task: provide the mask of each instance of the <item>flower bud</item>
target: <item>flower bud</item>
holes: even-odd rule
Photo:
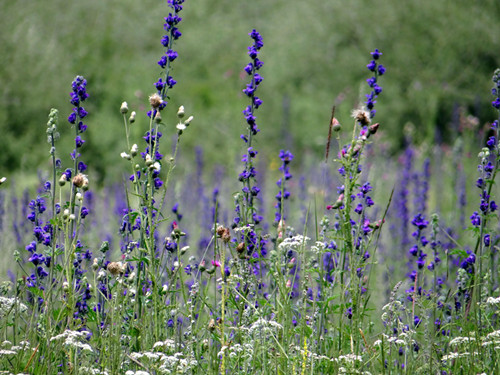
[[[61,187],[65,185],[67,180],[67,178],[66,174],[64,174],[60,177],[59,182],[59,184]]]
[[[134,157],[136,156],[138,152],[138,148],[137,144],[134,144],[131,148],[130,153],[131,151],[131,156]]]
[[[183,118],[185,114],[184,106],[181,105],[178,110],[177,114],[178,118]]]
[[[136,113],[137,112],[133,111],[130,116],[129,118],[129,122],[132,123],[136,122],[135,121]]]
[[[1,179],[0,177],[0,185],[4,183],[7,179],[6,177],[2,177]]]
[[[340,195],[337,200],[331,207],[332,209],[336,209],[343,205],[344,195],[345,194],[340,194]]]
[[[190,124],[194,118],[193,116],[189,116],[187,120],[184,121],[184,124],[187,126],[191,125]]]
[[[122,152],[120,155],[122,159],[123,158],[127,160],[131,160],[132,156],[131,158],[131,155],[127,154],[126,152]]]
[[[159,124],[160,122],[161,124],[162,118],[160,112],[161,111],[157,111],[155,116],[154,119],[155,123]]]
[[[95,272],[99,267],[98,260],[97,258],[94,258],[93,265],[92,264],[92,268]]]
[[[213,319],[212,318],[209,322],[208,326],[208,330],[211,332],[213,332],[214,331],[216,327],[215,320]]]
[[[333,116],[331,123],[331,127],[333,131],[337,132],[341,130],[341,125],[339,121],[334,117]]]
[[[378,123],[374,124],[369,127],[369,130],[370,134],[374,134],[376,133],[378,129],[380,124]]]
[[[124,114],[128,113],[128,106],[127,102],[123,102],[121,105],[121,106],[120,110],[122,114]]]

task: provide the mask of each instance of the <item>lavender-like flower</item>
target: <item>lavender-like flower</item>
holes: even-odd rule
[[[167,49],[158,62],[158,65],[164,70],[163,77],[161,78],[154,84],[161,101],[157,109],[161,111],[167,104],[166,100],[169,89],[173,88],[177,82],[171,75],[170,77],[171,64],[178,56],[178,52],[174,51],[173,48],[174,41],[178,40],[182,35],[178,28],[178,24],[183,20],[178,14],[182,11],[184,0],[168,0],[169,7],[173,9],[173,12],[163,19],[165,19],[164,30],[168,33],[162,37],[161,44]],[[148,116],[156,117],[156,109],[148,112]]]
[[[286,186],[285,182],[293,177],[289,171],[289,164],[293,159],[293,154],[289,151],[281,150],[279,156],[282,162],[282,164],[279,169],[279,170],[283,172],[283,177],[278,180],[277,183],[278,188],[280,189],[278,193],[275,197],[277,201],[275,205],[276,210],[275,217],[275,223],[278,224],[282,219],[285,220],[282,204],[283,201],[289,198],[290,192],[286,190]]]
[[[377,62],[382,54],[377,48],[375,51],[371,53],[373,60],[371,60],[367,67],[372,73],[373,71],[373,76],[367,79],[368,86],[371,88],[371,92],[368,94],[366,94],[366,107],[370,113],[371,118],[375,117],[376,110],[374,108],[378,95],[382,92],[382,87],[379,86],[377,82],[377,78],[385,73],[386,71],[385,67]]]

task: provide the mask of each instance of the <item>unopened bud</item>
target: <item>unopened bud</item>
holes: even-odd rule
[[[331,123],[331,127],[333,131],[337,132],[341,130],[341,125],[339,121],[334,117],[333,116]]]
[[[136,156],[138,152],[138,148],[137,144],[134,144],[131,148],[130,153],[131,151],[131,156],[134,157]]]
[[[376,133],[378,129],[380,124],[378,123],[376,123],[372,125],[369,128],[369,130],[370,134],[374,134]]]
[[[124,114],[128,113],[128,106],[127,102],[123,102],[121,105],[121,106],[120,110],[122,114]]]
[[[59,181],[59,185],[62,186],[64,186],[66,183],[67,179],[67,175],[65,174],[64,174],[60,177]]]
[[[4,183],[7,179],[6,177],[2,177],[1,179],[0,177],[0,185]]]
[[[122,152],[120,155],[122,159],[123,158],[127,160],[131,160],[131,155],[127,154],[126,152]]]
[[[99,267],[98,260],[97,257],[96,259],[95,257],[93,263],[92,267],[95,272]]]
[[[161,111],[157,111],[155,116],[154,119],[156,123],[161,123],[162,119],[160,112]]]
[[[130,116],[129,118],[129,122],[132,123],[136,122],[135,121],[136,113],[137,112],[133,111]]]
[[[245,251],[245,246],[244,242],[242,242],[237,245],[236,251],[241,254],[242,253]]]
[[[189,116],[187,120],[184,121],[184,124],[187,126],[191,125],[190,124],[194,118],[193,116]]]
[[[343,205],[344,195],[345,194],[340,194],[340,195],[337,200],[331,207],[332,209],[336,209]]]
[[[209,322],[208,326],[208,330],[211,332],[213,332],[214,331],[216,327],[215,320],[213,319],[212,318]]]
[[[177,115],[179,118],[183,118],[185,114],[184,106],[181,105],[178,110]]]

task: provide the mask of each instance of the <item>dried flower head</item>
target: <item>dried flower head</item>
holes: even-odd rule
[[[364,126],[369,125],[371,121],[370,118],[370,114],[366,110],[360,109],[356,109],[352,111],[352,116],[360,125]]]
[[[88,188],[89,182],[89,181],[86,175],[80,173],[74,177],[72,181],[72,182],[76,187],[86,189],[84,188]]]
[[[156,93],[150,96],[149,99],[150,104],[153,109],[158,109],[161,105],[163,102],[163,101],[160,95]]]
[[[125,269],[125,265],[121,262],[110,262],[107,267],[107,270],[114,276],[124,273]]]

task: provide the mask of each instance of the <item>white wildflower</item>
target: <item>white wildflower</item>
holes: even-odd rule
[[[355,363],[356,361],[360,362],[362,361],[362,357],[354,354],[349,353],[349,354],[339,356],[339,357],[334,360],[338,363],[340,362],[347,363]]]
[[[486,302],[487,304],[494,305],[500,304],[500,297],[497,298],[489,297]]]
[[[77,331],[65,330],[64,332],[51,338],[50,337],[50,341],[59,341],[63,342],[63,345],[66,346],[80,349],[85,352],[93,352],[93,350],[89,344],[82,342],[78,340],[84,340],[89,333],[90,332],[84,331]]]
[[[286,238],[278,246],[280,250],[295,249],[307,243],[310,239],[311,238],[301,235],[297,235],[292,237]]]
[[[471,341],[475,341],[475,338],[473,337],[457,337],[453,339],[449,342],[450,346],[458,345],[468,343]]]
[[[16,309],[14,305],[18,305],[17,306],[17,311],[23,313],[27,311],[27,306],[22,303],[16,298],[14,298],[0,297],[0,319],[4,319],[9,313],[13,313]]]

